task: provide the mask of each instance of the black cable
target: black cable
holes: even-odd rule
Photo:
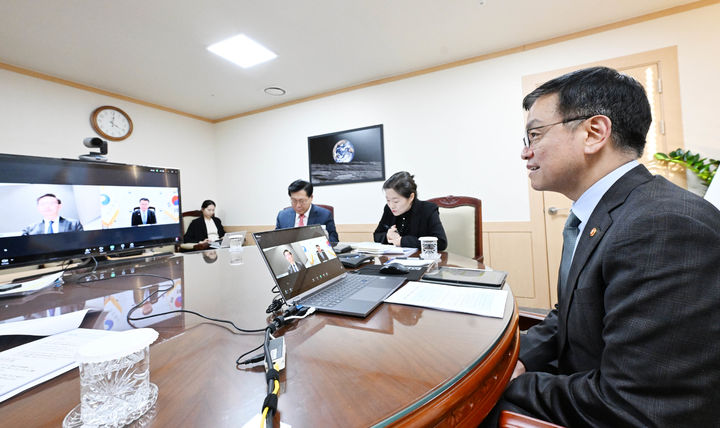
[[[277,406],[277,396],[274,392],[275,381],[278,380],[279,374],[274,368],[269,348],[270,335],[272,327],[278,317],[276,317],[272,324],[266,328],[263,346],[264,355],[267,368],[266,379],[268,383],[268,392],[263,404],[263,411],[266,406],[268,410],[266,417],[265,427],[273,428],[273,421]]]
[[[208,317],[197,312],[189,310],[181,309],[164,312],[164,313],[148,315],[135,318],[130,316],[145,303],[159,293],[164,293],[169,291],[174,288],[175,282],[173,279],[159,275],[147,273],[135,273],[126,275],[124,276],[149,276],[164,279],[170,281],[172,285],[164,289],[159,289],[151,293],[144,299],[129,310],[127,315],[126,320],[130,326],[135,327],[132,322],[155,317],[176,313],[189,313],[214,322],[229,324],[238,331],[248,333],[254,333],[263,332],[266,328],[256,329],[244,329],[237,326],[232,321]]]

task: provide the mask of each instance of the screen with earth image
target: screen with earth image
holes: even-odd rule
[[[308,137],[308,145],[310,180],[313,185],[325,185],[377,181],[385,181],[383,134],[383,124]]]

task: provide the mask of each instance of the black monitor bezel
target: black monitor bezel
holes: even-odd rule
[[[147,186],[147,183],[138,182],[139,175],[134,173],[135,183],[131,183],[128,179],[133,169],[139,169],[143,172],[153,170],[153,174],[158,174],[158,180],[168,182],[168,175],[177,176],[178,202],[178,211],[182,214],[182,204],[180,170],[173,168],[158,167],[109,162],[104,162],[0,153],[0,165],[16,165],[17,169],[24,165],[33,165],[42,164],[50,166],[56,171],[63,171],[59,176],[52,176],[51,171],[30,176],[20,170],[0,170],[0,183],[59,184],[92,184],[90,183],[73,183],[72,173],[65,169],[77,167],[90,171],[102,169],[107,182],[94,184],[114,185],[113,180],[124,180],[123,185]],[[46,240],[47,244],[52,244],[53,240],[66,238],[68,233],[75,234],[82,233],[86,242],[96,244],[65,250],[49,251],[45,253],[16,256],[11,263],[0,254],[0,270],[81,258],[120,255],[129,251],[140,251],[150,248],[180,243],[183,235],[182,215],[176,225],[160,225],[151,227],[161,227],[168,231],[168,236],[157,239],[146,239],[133,242],[133,247],[109,249],[109,245],[119,242],[121,235],[127,233],[129,228],[107,229],[78,232],[67,232],[60,234],[0,238],[0,242],[6,239],[18,238]],[[17,181],[11,181],[8,176],[16,175]],[[176,227],[176,232],[171,231]]]

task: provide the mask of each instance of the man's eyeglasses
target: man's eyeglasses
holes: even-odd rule
[[[563,124],[579,120],[585,120],[593,116],[580,116],[578,117],[570,118],[565,120],[553,123],[531,128],[526,130],[526,136],[523,140],[524,146],[526,148],[530,148],[534,144],[541,140],[545,133],[535,132],[540,129],[545,128],[551,127],[559,124]]]
[[[291,198],[291,204],[294,205],[303,205],[307,204],[310,200],[309,198],[299,199]]]

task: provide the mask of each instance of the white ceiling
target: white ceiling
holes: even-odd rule
[[[4,0],[0,1],[0,62],[211,119],[221,118],[322,93],[555,37],[688,3],[692,0],[395,0]],[[245,70],[205,50],[208,45],[239,33],[246,34],[278,54],[277,59]],[[269,86],[283,87],[288,93],[282,97],[267,96],[262,89]]]

